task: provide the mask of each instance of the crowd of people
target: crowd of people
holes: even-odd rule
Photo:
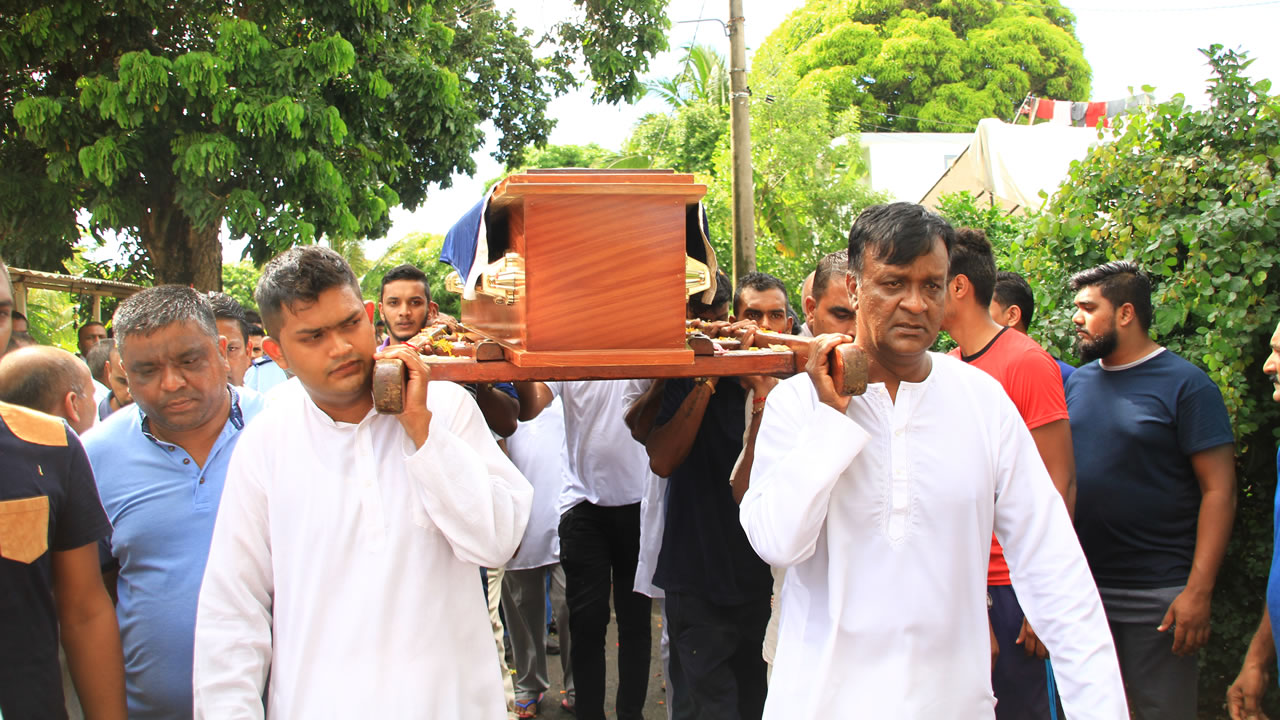
[[[1114,261],[1071,277],[1079,368],[1049,354],[1033,338],[1036,293],[1022,276],[1000,271],[983,232],[951,225],[916,204],[869,207],[852,225],[848,248],[824,257],[803,284],[798,315],[781,280],[756,272],[689,299],[686,316],[711,333],[791,333],[813,337],[806,370],[798,375],[468,384],[431,381],[429,366],[406,342],[441,318],[422,269],[404,264],[383,276],[377,303],[365,301],[350,266],[320,245],[291,249],[265,265],[251,315],[230,296],[175,286],[150,287],[121,302],[110,321],[79,328],[79,354],[33,343],[5,272],[0,295],[0,581],[0,718],[532,718],[551,709],[549,661],[558,648],[563,708],[586,720],[655,718],[1082,718],[1195,719],[1198,651],[1208,642],[1211,597],[1235,516],[1234,436],[1221,393],[1204,372],[1151,339],[1151,279],[1134,262]],[[1229,697],[1232,718],[1255,717],[1277,653],[1268,609],[1280,603],[1280,573],[1274,572],[1262,621]],[[370,383],[376,359],[399,358],[407,369],[404,413],[375,413]],[[854,342],[870,360],[865,394],[841,396],[828,368],[830,350]],[[606,698],[606,629],[617,623],[617,694]],[[645,707],[655,659],[667,687],[663,708]],[[1280,326],[1265,368],[1280,403]],[[943,329],[957,345],[949,354],[930,352]]]

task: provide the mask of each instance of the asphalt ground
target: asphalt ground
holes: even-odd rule
[[[667,713],[665,698],[665,685],[660,652],[660,643],[662,631],[662,620],[657,601],[653,603],[652,618],[650,675],[644,712],[646,720],[665,720]],[[558,656],[548,656],[548,672],[551,688],[546,692],[539,717],[551,720],[569,719],[575,716],[559,707],[564,695],[563,678]],[[611,619],[606,638],[606,697],[605,716],[611,718],[616,717],[614,706],[618,682],[617,677],[617,656],[616,621]]]

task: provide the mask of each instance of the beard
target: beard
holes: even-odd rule
[[[1111,330],[1089,339],[1078,337],[1076,345],[1076,354],[1086,363],[1106,357],[1114,352],[1118,344],[1118,333],[1114,325]]]

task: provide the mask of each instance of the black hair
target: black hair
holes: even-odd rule
[[[106,338],[93,346],[85,355],[85,361],[93,377],[104,384],[106,375],[104,371],[106,362],[109,360],[111,352],[115,349],[116,343],[115,338]]]
[[[1069,283],[1072,290],[1077,292],[1085,287],[1098,286],[1101,293],[1117,310],[1126,303],[1133,305],[1140,326],[1144,331],[1149,330],[1153,313],[1151,299],[1152,288],[1149,275],[1133,261],[1113,261],[1077,273],[1070,278]]]
[[[177,285],[163,285],[144,289],[122,301],[115,311],[112,323],[119,351],[122,355],[129,335],[148,335],[174,324],[193,325],[212,339],[216,345],[219,337],[213,310],[208,299],[201,293],[191,288]]]
[[[1018,273],[1006,271],[1002,271],[997,273],[993,297],[997,303],[1006,308],[1016,305],[1020,309],[1021,321],[1025,328],[1030,328],[1035,312],[1035,301],[1032,289],[1028,282]]]
[[[379,302],[382,302],[385,287],[388,283],[399,280],[408,280],[421,282],[423,287],[427,303],[431,302],[430,284],[427,276],[422,270],[411,264],[402,264],[390,270],[382,277],[379,294]]]
[[[281,310],[286,307],[291,309],[298,303],[314,303],[325,290],[346,285],[360,297],[359,284],[349,264],[332,249],[318,245],[291,248],[268,262],[256,287],[255,299],[269,335],[277,336],[281,328]]]
[[[250,324],[247,333],[248,337],[265,337],[266,333],[262,326],[258,324]]]
[[[94,386],[85,387],[82,378],[81,361],[73,354],[60,350],[40,348],[29,352],[40,354],[22,363],[19,368],[0,374],[0,401],[33,409],[45,413],[61,415],[62,400],[67,392],[73,391],[82,396],[92,396]]]
[[[705,305],[700,299],[702,292],[689,297],[688,302],[690,310],[695,316],[728,303],[731,298],[732,284],[728,276],[722,270],[717,270],[715,281],[716,287],[711,303]]]
[[[11,319],[16,321],[20,320],[23,321],[27,321],[28,319],[24,314],[15,310],[11,312]]]
[[[206,294],[215,315],[215,320],[233,320],[240,330],[243,343],[248,344],[249,326],[243,306],[234,298],[222,292],[211,291]]]
[[[815,269],[812,287],[812,297],[819,299],[824,295],[831,281],[837,277],[842,278],[848,269],[848,249],[842,249],[826,255],[819,261]]]
[[[996,265],[991,246],[983,230],[972,228],[959,228],[954,231],[954,240],[949,251],[949,261],[948,280],[964,274],[973,288],[975,300],[985,309],[989,306],[993,295],[996,278]]]
[[[949,255],[954,239],[954,231],[944,218],[918,204],[899,202],[872,206],[864,210],[855,221],[849,235],[849,270],[860,279],[863,270],[865,257],[869,252],[873,259],[894,266],[904,266],[932,250],[935,241],[941,240]]]
[[[733,297],[733,309],[736,316],[741,300],[743,290],[748,287],[758,292],[762,292],[772,289],[776,289],[780,291],[789,308],[786,288],[783,282],[775,276],[760,272],[752,272],[741,277]]]

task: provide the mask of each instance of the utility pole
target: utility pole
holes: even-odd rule
[[[729,0],[730,10],[729,28],[730,50],[731,129],[732,179],[731,191],[732,197],[733,265],[732,280],[736,286],[739,276],[756,270],[753,182],[752,174],[749,101],[746,73],[746,54],[744,30],[743,0]]]

